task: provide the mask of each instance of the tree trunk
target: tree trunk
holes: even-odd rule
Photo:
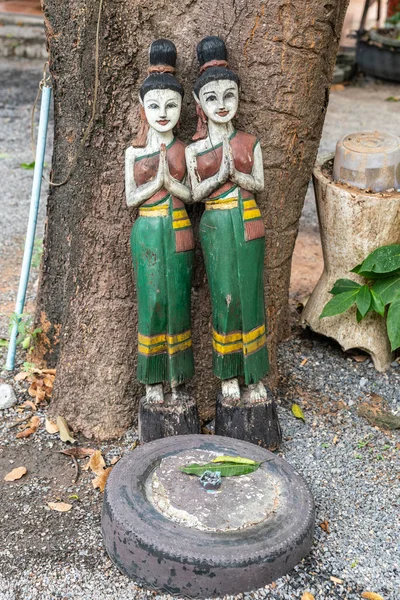
[[[204,35],[217,34],[225,39],[230,57],[230,66],[240,75],[242,88],[237,126],[260,137],[264,155],[266,191],[257,198],[266,221],[266,291],[272,383],[276,377],[276,344],[288,331],[288,293],[291,259],[303,202],[319,142],[329,94],[329,88],[344,15],[349,0],[271,0],[267,3],[241,0],[184,0],[180,2],[153,0],[145,2],[116,0],[104,3],[100,26],[100,87],[95,125],[68,183],[50,191],[38,314],[51,327],[48,334],[54,350],[54,325],[62,324],[52,411],[65,417],[74,429],[101,439],[118,436],[132,423],[143,387],[135,381],[137,317],[128,235],[137,213],[125,206],[123,152],[137,130],[137,93],[147,71],[149,43],[160,36],[174,40],[178,50],[178,77],[186,88],[180,137],[188,142],[195,129],[195,107],[191,92],[198,73],[195,45]],[[53,174],[55,182],[64,179],[92,110],[96,27],[99,0],[44,1],[44,6],[51,71],[54,83],[55,127]],[[219,386],[211,371],[210,302],[201,253],[197,247],[193,302],[194,347],[197,373],[191,386],[203,415],[212,413]],[[196,205],[190,213],[196,229],[203,208]]]

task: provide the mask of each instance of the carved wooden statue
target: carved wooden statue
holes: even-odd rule
[[[180,433],[197,433],[199,427],[196,407],[186,393],[184,383],[192,377],[194,372],[190,313],[194,239],[192,227],[184,203],[190,201],[190,191],[186,183],[185,145],[173,135],[180,116],[183,93],[183,88],[175,77],[176,49],[173,43],[167,40],[157,40],[151,44],[149,74],[140,88],[140,109],[142,124],[138,135],[125,153],[127,205],[139,208],[139,215],[134,224],[131,235],[131,248],[136,282],[138,309],[138,355],[137,378],[146,385],[146,398],[142,400],[139,413],[139,428],[142,441]],[[164,393],[163,382],[169,382],[172,393],[167,397]]]
[[[213,330],[212,334],[214,374],[223,381],[217,407],[216,433],[242,438],[271,447],[279,445],[281,433],[274,403],[268,397],[262,379],[268,372],[263,278],[265,243],[264,223],[254,195],[264,189],[264,179],[261,146],[255,136],[235,129],[232,121],[237,112],[239,99],[239,77],[228,68],[225,44],[219,37],[208,36],[199,43],[197,50],[200,67],[200,75],[195,85],[194,94],[197,105],[198,127],[194,143],[186,148],[186,159],[194,203],[204,201],[205,208],[200,225],[200,237],[211,295]],[[244,377],[245,387],[241,390],[238,377]]]

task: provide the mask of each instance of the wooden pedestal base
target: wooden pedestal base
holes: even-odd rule
[[[185,401],[178,403],[172,401],[171,395],[166,395],[164,403],[158,404],[153,404],[147,403],[145,396],[140,400],[138,421],[139,439],[141,443],[146,443],[158,439],[177,435],[196,434],[200,433],[200,426],[197,408],[195,401],[191,398]]]
[[[241,402],[236,404],[219,394],[217,400],[215,434],[243,440],[261,446],[270,450],[275,450],[280,446],[282,439],[282,434],[276,407],[274,400],[269,397],[267,401],[257,403]]]

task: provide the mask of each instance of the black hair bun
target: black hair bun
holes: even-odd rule
[[[215,60],[220,60],[227,61],[227,52],[226,48],[225,43],[222,39],[216,36],[207,36],[200,41],[197,47],[197,55],[200,65],[201,66],[210,61]]]
[[[150,65],[167,65],[175,68],[177,57],[177,52],[175,44],[169,40],[165,39],[160,39],[152,42],[149,53],[150,55]]]

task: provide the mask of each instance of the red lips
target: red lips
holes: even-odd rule
[[[226,111],[221,111],[217,112],[218,115],[222,117],[227,116],[229,113],[229,111],[225,110]]]
[[[169,120],[159,120],[156,122],[162,126],[164,126],[168,124],[169,122]]]

